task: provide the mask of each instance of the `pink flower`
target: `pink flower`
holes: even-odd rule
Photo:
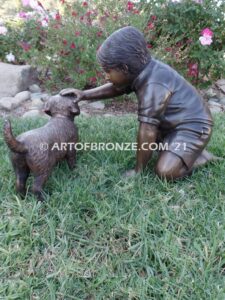
[[[139,10],[135,9],[134,11],[133,9],[133,14],[139,14],[140,13]]]
[[[128,11],[129,11],[133,10],[134,6],[134,3],[130,1],[127,2],[127,7]]]
[[[147,46],[147,48],[151,49],[153,46],[152,45],[148,43]]]
[[[80,36],[81,34],[81,32],[80,31],[76,31],[75,34],[75,36]]]
[[[99,31],[98,33],[97,31],[97,36],[100,37],[101,37],[103,33],[101,32],[103,31]]]
[[[184,44],[180,41],[176,43],[177,48],[178,47],[180,47]]]
[[[27,19],[27,15],[26,12],[21,11],[21,13],[20,11],[18,15],[20,17],[18,18]]]
[[[213,32],[210,28],[206,28],[202,30],[201,35],[202,35],[199,39],[199,40],[201,44],[201,45],[205,46],[206,45],[211,45],[212,42]]]
[[[85,7],[89,6],[88,5],[88,4],[85,0],[82,5]]]
[[[20,45],[26,53],[28,51],[31,49],[31,45],[26,42],[21,42]]]
[[[72,16],[76,17],[77,16],[77,12],[75,11],[73,11],[72,14]]]
[[[205,46],[206,45],[211,45],[212,41],[213,42],[211,37],[209,36],[202,36],[199,38],[201,45]]]
[[[188,74],[188,76],[193,77],[198,77],[198,64],[196,63],[190,63],[188,67],[189,67]]]
[[[67,45],[67,40],[65,39],[62,41],[65,46]]]
[[[151,20],[154,21],[157,19],[157,16],[153,15],[152,17],[151,15]]]
[[[61,17],[59,13],[57,12],[55,15],[55,20],[60,21],[61,19]]]
[[[92,13],[91,11],[87,11],[85,15],[85,16],[90,17]]]
[[[22,5],[25,6],[29,6],[30,2],[30,0],[22,0]]]
[[[41,3],[41,2],[34,0],[22,0],[22,5],[25,6],[30,6],[32,9],[40,11],[43,11],[43,7]]]
[[[4,26],[0,26],[0,35],[6,35],[8,31],[6,27]]]
[[[76,47],[75,43],[71,43],[70,47],[71,49],[75,49]]]
[[[151,30],[152,28],[153,30],[155,26],[154,25],[152,22],[149,22],[147,26],[147,28]]]
[[[207,28],[206,28],[202,30],[201,35],[204,37],[211,37],[212,38],[213,37],[213,33],[211,29]]]
[[[47,18],[43,18],[45,19],[41,20],[41,23],[42,27],[48,27],[48,19]]]
[[[90,77],[89,80],[91,83],[96,83],[97,79],[96,77]]]

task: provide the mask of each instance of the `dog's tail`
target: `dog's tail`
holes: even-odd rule
[[[26,153],[27,151],[27,150],[24,144],[20,142],[14,137],[12,132],[11,125],[10,121],[7,118],[4,123],[3,130],[4,139],[7,145],[11,151],[18,153]]]

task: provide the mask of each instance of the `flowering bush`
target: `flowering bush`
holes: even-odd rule
[[[131,2],[118,2],[116,6],[114,1],[111,0],[107,1],[107,7],[100,1],[91,4],[86,1],[81,2],[75,1],[72,3],[62,0],[56,2],[59,4],[59,9],[54,11],[45,10],[40,1],[30,0],[22,0],[23,6],[23,10],[19,12],[16,24],[6,24],[8,33],[0,34],[0,40],[4,45],[0,51],[0,56],[3,60],[13,62],[15,57],[15,63],[29,63],[33,65],[41,67],[42,71],[41,78],[48,87],[58,89],[69,85],[81,88],[94,86],[103,82],[103,75],[96,61],[96,51],[107,36],[115,30],[126,25],[133,25],[141,28],[143,20],[140,16],[139,5],[135,5]]]
[[[197,83],[206,82],[218,78],[224,74],[225,67],[224,63],[225,41],[225,21],[222,6],[217,6],[214,0],[196,0],[170,1],[166,0],[152,1],[129,1],[107,0],[107,5],[102,1],[79,1],[55,0],[55,10],[47,10],[40,1],[32,0],[21,0],[21,10],[18,14],[16,19],[0,26],[0,58],[4,61],[19,64],[29,63],[42,69],[41,78],[47,87],[58,89],[65,87],[72,86],[79,88],[86,88],[103,83],[103,75],[96,61],[96,51],[107,36],[120,27],[131,25],[135,26],[144,32],[148,43],[148,47],[154,55],[170,64],[185,76]]]
[[[213,80],[225,75],[225,13],[225,3],[213,0],[185,0],[181,1],[158,1],[157,5],[146,5],[144,13],[152,15],[149,19],[148,24],[145,29],[145,33],[157,55],[170,64],[190,80],[198,84],[206,84]]]

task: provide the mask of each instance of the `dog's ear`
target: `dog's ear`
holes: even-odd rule
[[[77,103],[73,103],[70,108],[70,111],[75,115],[79,115],[80,114],[80,110],[78,104]]]
[[[50,102],[46,102],[44,107],[43,111],[50,116],[52,115],[51,112],[51,107]]]

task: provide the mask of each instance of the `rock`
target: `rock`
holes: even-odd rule
[[[38,99],[40,99],[41,101],[42,93],[38,93],[40,92],[36,93],[31,93],[31,99],[32,101]]]
[[[91,115],[85,111],[81,111],[80,114],[81,116],[88,117]]]
[[[221,91],[218,89],[217,92],[217,98],[220,100],[224,98],[225,94]]]
[[[222,105],[225,105],[225,97],[221,99],[220,102]]]
[[[22,118],[32,118],[38,117],[42,117],[46,116],[39,111],[40,110],[34,109],[33,110],[27,111],[27,112],[23,114]]]
[[[217,96],[216,90],[213,88],[208,88],[210,89],[206,90],[206,96],[209,98],[213,98]]]
[[[9,64],[0,62],[0,98],[5,97],[10,97],[14,96],[20,92],[25,91],[29,88],[30,85],[36,81],[37,81],[37,73],[35,69],[28,65],[26,65],[22,66]]]
[[[208,102],[214,102],[218,103],[220,100],[217,98],[210,98]]]
[[[219,80],[215,83],[217,87],[221,90],[222,90],[223,93],[225,93],[225,79],[221,79]]]
[[[223,111],[224,109],[223,105],[220,104],[211,100],[208,102],[210,110],[212,113],[218,113]]]
[[[108,113],[107,113],[102,116],[106,117],[114,117],[115,115]]]
[[[212,106],[216,106],[221,107],[221,104],[212,100],[211,98],[208,102],[208,104]]]
[[[103,110],[105,108],[105,104],[103,102],[99,101],[94,101],[96,102],[89,103],[88,106],[94,109]]]
[[[29,87],[29,91],[32,93],[41,93],[41,88],[36,84],[31,85]]]
[[[12,109],[12,104],[14,100],[14,97],[4,97],[0,99],[0,108],[4,110],[9,111]]]
[[[25,98],[21,96],[17,97],[19,98],[15,97],[4,97],[0,99],[0,108],[7,111],[10,111],[20,106],[25,100],[24,100]]]
[[[84,100],[83,100],[79,102],[79,106],[80,108],[85,106],[88,105],[88,101]]]
[[[22,92],[21,92],[15,95],[15,98],[21,103],[27,100],[29,100],[31,95],[29,91],[24,91]]]
[[[50,95],[46,93],[42,93],[41,96],[41,100],[44,102],[48,101],[48,100],[51,95]]]
[[[222,109],[219,107],[213,106],[208,107],[210,108],[211,113],[218,113],[222,112]]]
[[[34,99],[31,103],[31,109],[42,109],[44,104],[42,100],[40,99]]]
[[[32,92],[31,97],[32,102],[33,100],[37,100],[37,99],[42,101],[45,102],[47,101],[50,96],[49,94],[45,93],[33,93]]]

